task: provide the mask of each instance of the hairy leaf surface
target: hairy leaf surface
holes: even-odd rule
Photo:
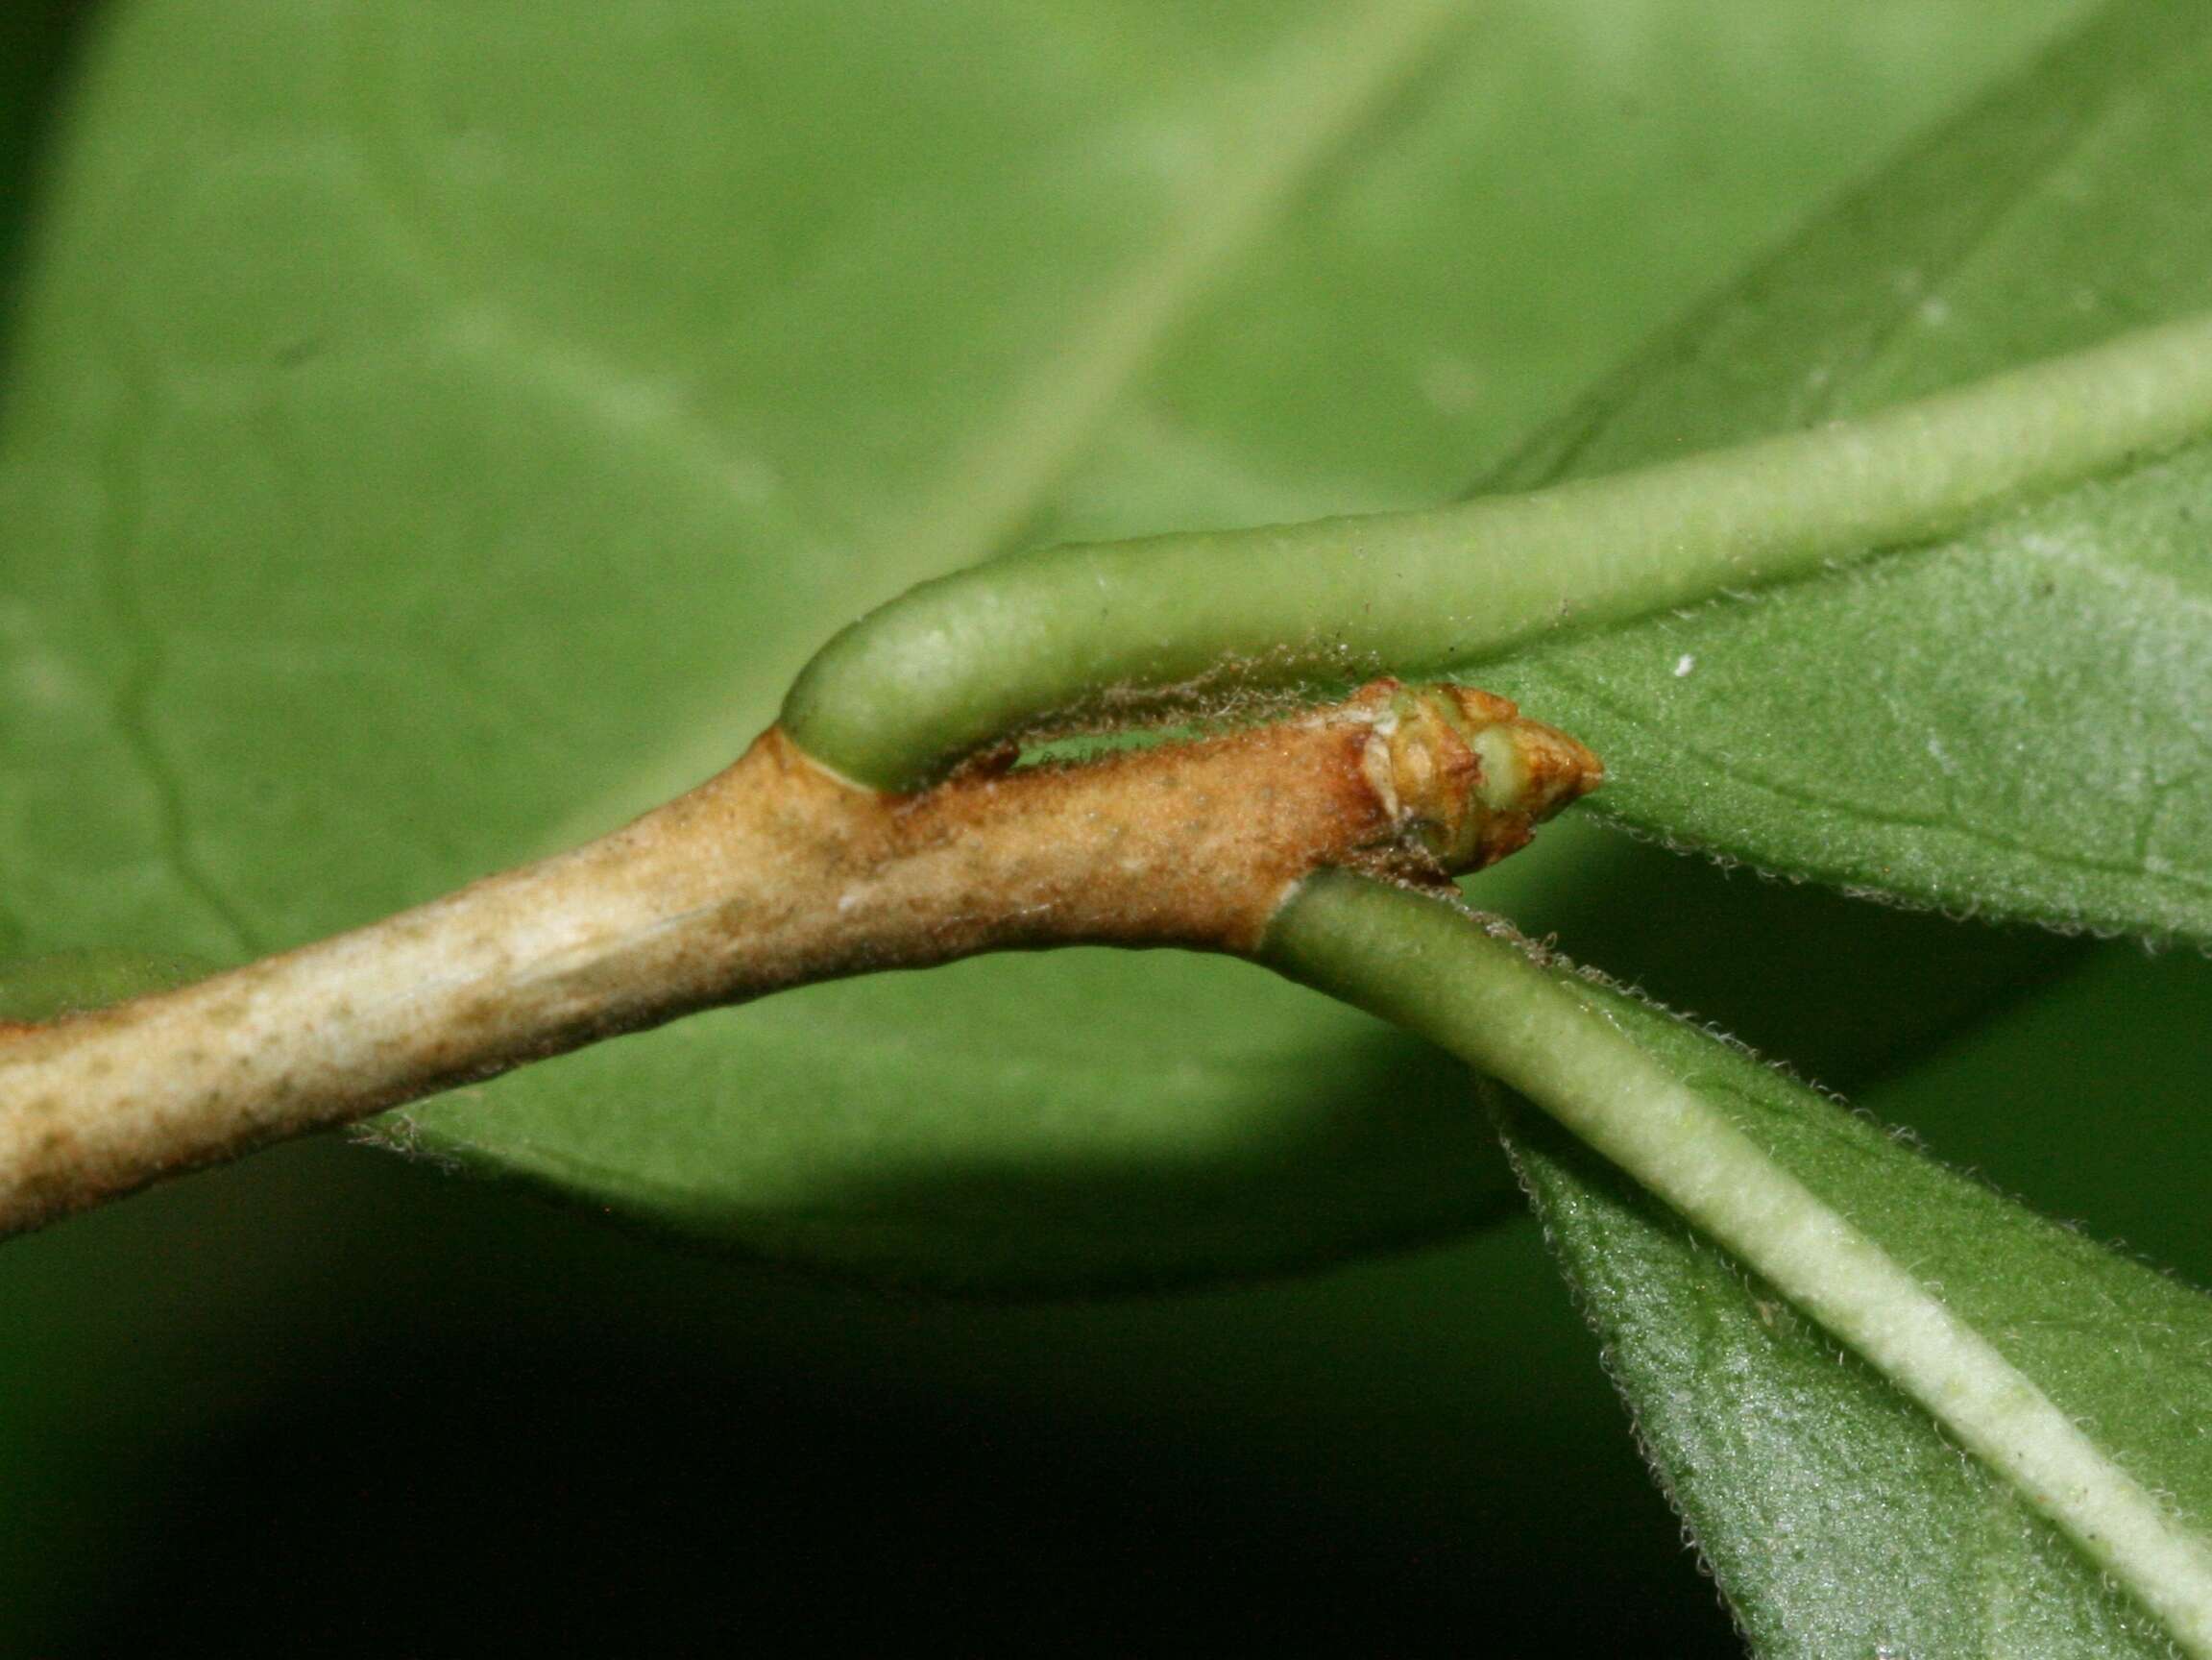
[[[1606,745],[1621,817],[1770,865],[1956,906],[2143,929],[2199,929],[2205,775],[2199,763],[2212,645],[2197,592],[2212,569],[2212,456],[2196,452],[2028,509],[1946,547],[1538,655],[1500,676]],[[2166,1643],[1993,1475],[1960,1454],[1922,1414],[1660,1206],[1519,1107],[1508,1135],[1656,1466],[1761,1654],[2165,1654]],[[2187,239],[2207,236],[2200,86],[2167,71],[2205,61],[2205,31],[2190,7],[2118,7],[2041,70],[1832,216],[1519,460],[1519,481],[1617,465],[1855,410],[2212,300]],[[2203,1297],[2023,1210],[1745,1062],[1718,1059],[1715,1086],[1765,1146],[1933,1284],[2139,1477],[2205,1513]],[[2200,1277],[2212,1270],[2196,1215],[2205,964],[2108,947],[2071,978],[1866,1095],[1866,1103],[2050,1208]],[[1815,945],[1776,967],[1799,997],[1821,997]],[[1902,963],[1869,966],[1864,1002]]]
[[[2016,1653],[2048,1660],[2171,1653],[2159,1623],[2117,1590],[2010,1482],[1960,1451],[1923,1411],[1736,1261],[1531,1109],[1517,1104],[1505,1116],[1519,1162],[1567,1272],[1598,1330],[1647,1452],[1761,1656],[1862,1653],[1940,1657]],[[1637,1014],[1637,1038],[1665,1055],[1780,1162],[1883,1246],[2056,1403],[2108,1457],[2201,1526],[2211,1513],[2212,1300],[1954,1173],[1882,1128],[1677,1024]]]
[[[2212,443],[1996,515],[1955,539],[1529,656],[1490,676],[1595,745],[1613,771],[1598,808],[1652,832],[1783,871],[1947,908],[2081,928],[2212,937]],[[1513,484],[1597,472],[1864,411],[2212,305],[2212,12],[2170,0],[2117,5],[2046,63],[1823,219],[1615,383],[1499,477]]]

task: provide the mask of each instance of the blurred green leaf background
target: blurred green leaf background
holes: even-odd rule
[[[1142,281],[1176,236],[1178,180],[1232,177],[1260,122],[1239,89],[1297,86],[1325,7],[585,5],[107,3],[18,5],[3,24],[8,570],[0,676],[48,652],[134,709],[0,712],[0,954],[105,950],[223,958],[361,919],[639,806],[736,748],[821,632],[935,566],[1023,542],[1404,504],[1453,495],[1652,334],[2085,12],[2078,4],[1612,0],[1474,6],[1306,167],[1010,491],[943,492],[954,463],[1005,458],[976,412],[1054,379],[1099,295]],[[1190,1238],[1258,1233],[1246,1272],[1357,1248],[1374,1256],[1306,1277],[1126,1297],[1000,1301],[863,1291],[675,1251],[513,1191],[335,1143],[285,1149],[0,1251],[10,1341],[0,1348],[0,1652],[437,1652],[495,1640],[631,1648],[960,1629],[1093,1647],[1203,1646],[1334,1628],[1368,1648],[1420,1648],[1439,1628],[1513,1651],[1736,1653],[1738,1645],[1636,1459],[1621,1413],[1459,1078],[1404,1041],[1236,965],[1071,953],[817,990],[568,1062],[557,1079],[445,1107],[464,1143],[541,1113],[622,1134],[698,1092],[702,1045],[771,1060],[748,1133],[836,1104],[860,1168],[920,1079],[963,1078],[977,1160],[1017,1159],[1038,1107],[1134,1151],[1131,1181],[1092,1190],[1090,1236],[1155,1192],[1171,1110],[1270,1131],[1197,1143],[1198,1174],[1134,1226],[1126,1277],[1171,1277]],[[2205,964],[1877,912],[1563,825],[1495,896],[1526,924],[1841,1086],[2033,1203],[2203,1280],[2212,1268],[2192,1195],[2204,1143],[2186,1055],[2212,1006]],[[1404,1217],[1403,1161],[1354,1110],[1368,1097],[1432,1133],[1466,1108],[1465,1161]],[[1284,1156],[1275,1098],[1318,1068],[1301,1126],[1341,1135],[1352,1180],[1316,1186],[1316,1137]],[[1105,1010],[1047,1065],[987,1066],[1035,1010]],[[820,1256],[873,1265],[928,1247],[829,1207]],[[1901,964],[1947,999],[1906,1031],[1862,987]],[[129,599],[165,655],[118,633],[95,546],[139,574]],[[699,433],[773,470],[697,487]],[[965,1253],[1008,1190],[941,1201]],[[93,522],[116,476],[135,479],[134,529]],[[185,862],[160,857],[181,820],[218,827]],[[787,1214],[763,1242],[810,1246]]]

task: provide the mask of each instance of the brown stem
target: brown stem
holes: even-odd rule
[[[188,1169],[706,1007],[870,969],[933,964],[986,950],[1087,942],[1252,952],[1284,896],[1315,867],[1350,863],[1407,881],[1484,865],[1526,842],[1531,824],[1597,781],[1595,759],[1498,698],[1452,687],[1415,693],[1383,681],[1344,702],[1288,721],[1069,767],[974,768],[916,796],[883,795],[835,779],[773,727],[723,774],[604,839],[361,929],[172,991],[8,1035],[0,1042],[0,1232],[20,1230]]]

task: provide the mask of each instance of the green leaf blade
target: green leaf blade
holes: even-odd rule
[[[1580,1143],[1513,1112],[1505,1125],[1532,1192],[1600,1330],[1660,1476],[1697,1532],[1762,1653],[2047,1651],[2212,1653],[2212,1299],[2039,1218],[1701,1029],[1560,964],[1532,963],[1519,946],[1437,903],[1341,873],[1311,879],[1277,917],[1264,954],[1281,971],[1424,1034],[1539,1104]]]
[[[2169,1655],[2168,1640],[2002,1477],[1964,1455],[1874,1372],[1661,1205],[1531,1110],[1517,1106],[1506,1117],[1519,1163],[1568,1276],[1596,1330],[1647,1455],[1762,1660],[1852,1652],[1974,1657],[1995,1651],[2050,1656]],[[2132,1321],[2185,1316],[2186,1329],[2204,1332],[2203,1299],[2136,1268],[2120,1309],[2085,1325],[2071,1303],[2050,1329],[2090,1353],[2108,1343],[2120,1357],[2145,1358]],[[2105,1270],[2065,1248],[2083,1244],[2014,1212],[1997,1233],[2022,1278],[2062,1273],[2049,1292],[2109,1309]],[[2166,1355],[2135,1379],[2144,1393],[2198,1371],[2194,1356]],[[1918,1185],[1917,1198],[1962,1221],[1960,1182]],[[1962,1279],[1941,1254],[1916,1259],[1951,1292]],[[2023,1323],[2049,1315],[2009,1309],[2008,1352]]]
[[[2212,732],[2201,689],[2212,672],[2212,447],[2200,447],[2010,511],[1915,553],[1531,653],[1484,674],[1600,749],[1613,774],[1599,809],[1660,836],[1778,870],[1927,905],[2084,929],[2207,938],[2212,925]],[[2099,332],[2212,305],[2212,231],[2197,208],[2212,186],[2212,147],[2200,104],[2212,30],[2196,8],[2157,3],[2118,5],[2032,74],[1835,212],[1498,476],[1513,487],[1631,465],[1679,449],[1844,417],[2096,338]]]
[[[0,944],[12,956],[120,947],[218,960],[335,932],[616,823],[733,757],[822,637],[934,570],[982,557],[1011,516],[1097,535],[1429,499],[1790,219],[2069,12],[2059,0],[1987,18],[1980,5],[1585,4],[1485,13],[1478,41],[1409,46],[1399,91],[1384,84],[1238,246],[1208,255],[1079,430],[1057,426],[1068,484],[1031,471],[1026,509],[975,469],[1101,312],[1213,229],[1219,183],[1298,147],[1299,90],[1366,13],[1270,6],[932,12],[874,5],[351,7],[340,12],[125,1],[92,34],[28,270],[6,404],[0,725]],[[995,1284],[1132,1282],[1309,1262],[1480,1225],[1510,1182],[1421,1047],[1228,964],[1096,954],[836,987],[611,1045],[420,1109],[393,1132],[425,1151],[732,1245],[899,1278]],[[1714,192],[1692,238],[1659,186],[1689,168]],[[1583,192],[1606,192],[1610,255],[1592,257]]]

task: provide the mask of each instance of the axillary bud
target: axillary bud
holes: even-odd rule
[[[1362,769],[1400,839],[1415,842],[1448,876],[1478,870],[1528,844],[1537,825],[1603,783],[1603,764],[1587,747],[1555,728],[1522,718],[1512,700],[1474,688],[1446,683],[1413,687],[1394,680],[1378,680],[1359,689],[1347,707],[1367,714],[1372,729],[1362,755]]]

